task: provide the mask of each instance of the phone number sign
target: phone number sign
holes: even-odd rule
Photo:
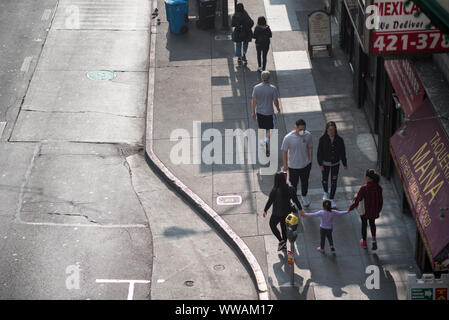
[[[372,32],[371,51],[374,54],[387,54],[410,53],[438,52],[449,51],[449,37],[444,35],[438,30],[428,30],[430,31],[398,32],[394,32],[390,33],[386,32]]]
[[[365,24],[367,29],[371,31],[371,35],[369,45],[367,42],[367,48],[372,54],[379,55],[388,55],[414,53],[428,53],[449,51],[449,37],[433,26],[430,19],[423,13],[422,13],[417,5],[411,1],[395,0],[373,0],[371,5],[367,6],[365,12]]]

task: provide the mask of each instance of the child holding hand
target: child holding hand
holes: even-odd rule
[[[333,244],[332,232],[333,226],[333,219],[334,215],[343,215],[348,213],[348,211],[340,211],[332,209],[332,204],[330,200],[324,200],[322,205],[324,209],[313,213],[309,213],[301,212],[301,216],[307,217],[314,216],[321,216],[320,230],[320,234],[321,240],[320,245],[317,249],[319,252],[324,253],[325,239],[327,237],[330,247],[332,252],[335,252],[335,248]]]

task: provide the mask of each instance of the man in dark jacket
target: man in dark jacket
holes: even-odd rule
[[[340,161],[342,161],[345,170],[347,170],[347,163],[344,140],[338,135],[335,122],[332,121],[327,123],[325,132],[320,139],[319,142],[317,154],[317,160],[322,172],[322,184],[324,192],[323,196],[323,200],[330,199],[332,204],[332,208],[336,208],[335,202],[333,200],[336,192]],[[331,175],[331,191],[329,196],[328,192],[328,186],[329,172]]]
[[[233,16],[231,22],[232,27],[234,27],[234,30],[232,34],[232,39],[236,44],[235,56],[238,57],[238,62],[241,64],[242,60],[247,63],[246,54],[248,47],[248,43],[251,42],[253,36],[252,29],[254,22],[249,16],[247,12],[244,10],[244,6],[242,3],[238,3],[236,7],[236,12]],[[242,55],[242,42],[243,44],[243,58]]]

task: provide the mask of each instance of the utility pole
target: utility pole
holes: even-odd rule
[[[222,28],[223,30],[227,30],[229,29],[229,25],[228,8],[228,0],[222,0],[222,19],[223,19],[222,24]]]

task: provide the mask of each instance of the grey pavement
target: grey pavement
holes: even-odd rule
[[[246,158],[245,163],[219,164],[194,163],[196,156],[208,147],[209,139],[202,141],[200,150],[194,148],[195,139],[208,129],[218,129],[223,138],[216,143],[225,145],[225,129],[257,129],[257,123],[251,119],[251,94],[253,86],[259,82],[254,43],[250,44],[247,54],[249,61],[247,66],[239,66],[233,56],[234,47],[231,40],[217,40],[216,36],[227,32],[219,29],[221,20],[217,18],[216,30],[199,30],[191,20],[187,35],[170,35],[163,10],[160,10],[162,23],[157,27],[154,99],[153,151],[168,169],[220,215],[243,240],[256,257],[268,282],[272,299],[405,299],[407,274],[418,270],[413,260],[415,237],[412,218],[401,214],[395,193],[389,181],[381,181],[384,191],[385,205],[378,223],[378,250],[374,252],[360,248],[360,219],[356,212],[336,219],[334,231],[336,254],[321,254],[316,251],[319,241],[319,220],[312,218],[300,219],[295,262],[296,275],[294,287],[290,285],[286,257],[276,251],[277,242],[262,214],[274,177],[259,174],[263,165],[248,163],[248,150],[239,153]],[[376,166],[377,156],[374,138],[371,134],[363,111],[357,108],[352,98],[351,86],[352,76],[344,54],[338,47],[338,27],[332,18],[334,57],[328,58],[325,53],[317,53],[314,59],[310,61],[306,48],[307,33],[306,18],[310,11],[324,8],[324,1],[306,0],[297,1],[285,0],[276,2],[249,0],[244,3],[247,11],[255,21],[259,15],[265,15],[274,33],[267,67],[272,73],[272,82],[279,87],[282,113],[278,118],[279,148],[284,135],[293,129],[293,123],[299,118],[305,118],[313,135],[315,157],[318,142],[327,121],[333,120],[337,123],[339,134],[345,139],[349,166],[347,172],[341,168],[336,200],[339,209],[347,209],[354,194],[363,183],[365,170]],[[311,174],[309,194],[313,202],[308,211],[319,210],[322,194],[321,175],[315,158]],[[366,289],[366,268],[370,265],[377,265],[380,271],[381,290]],[[224,206],[217,203],[217,197],[235,195],[242,197],[241,204]],[[183,134],[187,139],[182,140],[187,161],[174,161],[179,154],[180,138]],[[223,162],[228,154],[237,152],[234,145],[217,156]],[[280,152],[277,157],[272,154],[271,161],[277,161],[276,168],[281,168],[282,160]],[[195,2],[191,0],[189,16],[194,16],[197,11]],[[194,131],[194,121],[201,121],[201,132]],[[264,132],[258,132],[258,140],[264,137]],[[158,7],[163,9],[163,1],[159,0]]]
[[[1,74],[0,164],[0,299],[237,299],[257,299],[257,294],[247,271],[235,253],[193,209],[163,183],[146,165],[143,154],[149,59],[151,1],[144,0],[114,1],[23,1],[20,5],[13,1],[1,1],[0,24],[16,31],[2,32],[0,52],[7,63]],[[104,80],[87,76],[98,71],[111,71],[112,79]],[[139,282],[130,290],[129,280]],[[72,287],[77,274],[79,287]],[[237,286],[239,294],[232,292]]]

